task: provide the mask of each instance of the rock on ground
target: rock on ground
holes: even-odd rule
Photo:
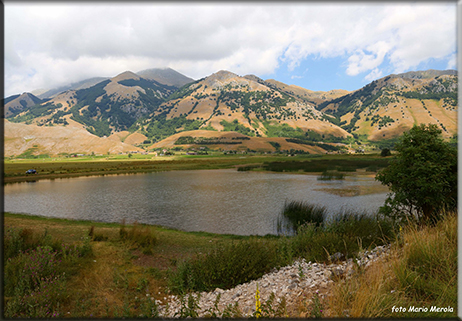
[[[257,283],[260,294],[260,302],[265,304],[273,293],[272,307],[275,311],[278,305],[285,300],[285,307],[289,310],[296,311],[301,301],[309,304],[312,300],[313,295],[317,294],[321,298],[325,297],[329,286],[334,282],[335,278],[348,278],[353,275],[355,265],[366,267],[384,255],[389,253],[390,245],[380,246],[370,251],[362,252],[356,262],[352,259],[341,262],[326,264],[307,262],[303,259],[295,261],[292,265],[286,266],[267,274],[263,275],[260,279],[239,285],[231,289],[225,290],[218,288],[210,292],[192,293],[195,298],[199,298],[197,311],[199,318],[210,316],[211,312],[215,311],[217,317],[222,317],[224,309],[237,305],[240,316],[245,318],[254,316],[255,310]],[[168,305],[159,305],[160,316],[169,318],[179,317],[182,305],[180,296],[170,295],[168,299]],[[220,296],[217,306],[219,311],[213,308],[219,294]],[[187,306],[187,296],[183,299]],[[334,254],[332,258],[339,257]]]

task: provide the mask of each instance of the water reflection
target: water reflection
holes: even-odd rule
[[[286,199],[306,201],[326,206],[332,214],[344,208],[349,208],[372,212],[382,205],[386,197],[386,191],[371,177],[352,177],[339,181],[317,181],[317,176],[273,173],[239,172],[232,170],[207,170],[205,171],[183,171],[96,177],[85,177],[48,181],[42,180],[32,184],[7,184],[4,189],[5,201],[5,211],[66,218],[113,222],[120,222],[125,219],[129,222],[137,221],[141,223],[156,224],[188,231],[203,231],[246,235],[257,234],[276,234],[276,220]],[[349,197],[337,194],[336,189],[360,189],[360,196]]]

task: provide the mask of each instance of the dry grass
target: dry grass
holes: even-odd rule
[[[353,277],[337,281],[331,295],[326,301],[329,307],[329,317],[377,318],[383,317],[457,317],[457,214],[450,214],[435,227],[406,226],[400,234],[398,241],[394,244],[390,255],[366,268],[356,268],[356,273]],[[393,307],[402,307],[408,309],[413,306],[427,308],[429,312],[393,312]],[[430,312],[432,306],[439,307],[452,307],[446,312]]]

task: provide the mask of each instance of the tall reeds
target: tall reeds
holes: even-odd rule
[[[317,227],[323,226],[327,213],[326,207],[307,203],[307,202],[291,200],[292,201],[285,200],[283,209],[280,215],[277,220],[277,230],[278,234],[295,234],[300,226],[307,224],[313,224]]]
[[[292,255],[296,257],[302,257],[312,261],[328,261],[333,254],[340,253],[342,257],[352,257],[362,249],[387,243],[394,238],[394,231],[392,221],[379,216],[366,213],[358,213],[351,210],[343,210],[337,213],[333,213],[328,217],[327,208],[299,201],[286,201],[277,224],[278,233],[294,236],[290,239],[290,246]]]

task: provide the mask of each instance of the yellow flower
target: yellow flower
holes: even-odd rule
[[[255,294],[256,302],[256,318],[262,317],[261,316],[261,307],[260,296],[260,292],[258,288],[258,284],[257,282],[256,296]]]

